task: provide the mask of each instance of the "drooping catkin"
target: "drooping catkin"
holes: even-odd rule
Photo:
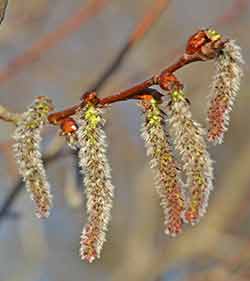
[[[84,183],[87,202],[87,207],[88,221],[82,232],[80,244],[80,255],[82,259],[91,262],[100,257],[108,226],[110,220],[114,187],[111,182],[111,171],[106,154],[107,145],[106,142],[106,136],[103,129],[104,123],[103,110],[91,104],[87,104],[85,108],[78,113],[77,118],[79,127],[77,133],[80,148],[79,153],[79,164],[84,175]]]
[[[18,167],[19,172],[23,177],[27,190],[31,193],[31,197],[34,201],[36,205],[36,215],[40,218],[45,218],[49,216],[49,213],[52,206],[52,196],[50,192],[50,187],[46,175],[39,146],[41,139],[40,133],[43,127],[47,122],[48,113],[53,109],[52,102],[49,98],[43,96],[35,99],[34,103],[29,107],[27,111],[23,113],[18,123],[13,137],[15,141],[13,148]]]
[[[169,137],[166,133],[165,129],[165,121],[159,108],[157,103],[153,98],[149,104],[145,104],[144,110],[144,121],[142,127],[142,136],[144,140],[148,155],[151,159],[149,164],[156,174],[155,177],[155,183],[156,189],[160,197],[160,202],[164,213],[165,233],[174,236],[181,232],[183,222],[182,219],[182,213],[184,210],[184,197],[182,192],[183,184],[180,177],[176,162],[173,155],[171,145],[169,141]]]
[[[239,91],[240,83],[242,75],[242,70],[241,65],[243,64],[243,60],[241,54],[241,50],[239,46],[233,40],[229,40],[225,45],[218,56],[215,61],[216,71],[213,79],[211,93],[209,98],[208,121],[208,140],[215,144],[222,143],[224,134],[228,129],[230,113],[235,99]]]
[[[205,136],[205,130],[196,122],[192,118],[189,104],[185,98],[182,91],[175,91],[172,95],[172,100],[169,106],[169,118],[170,132],[174,140],[175,147],[180,156],[183,166],[183,170],[186,176],[186,186],[189,190],[188,194],[189,194],[186,205],[186,209],[184,215],[184,220],[194,225],[204,215],[208,202],[209,194],[213,187],[213,175],[212,162],[210,158],[204,138]]]

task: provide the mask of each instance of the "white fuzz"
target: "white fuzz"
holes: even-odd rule
[[[169,116],[170,132],[174,140],[175,147],[181,158],[183,165],[183,170],[186,175],[187,187],[190,191],[184,218],[186,222],[193,224],[195,223],[205,214],[208,202],[209,194],[213,187],[213,175],[212,162],[210,158],[204,138],[205,132],[203,128],[198,123],[193,120],[189,105],[182,95],[180,94],[176,100],[171,103],[169,111]]]
[[[209,98],[208,121],[209,128],[208,129],[208,140],[215,144],[223,142],[224,133],[228,130],[230,116],[229,116],[236,97],[239,91],[240,87],[241,78],[243,74],[241,65],[243,64],[243,60],[241,54],[241,49],[232,39],[226,43],[224,48],[221,50],[221,54],[219,54],[215,61],[216,69],[211,88],[211,93]]]
[[[51,101],[45,97],[38,97],[35,101],[22,116],[18,124],[13,137],[15,141],[13,148],[18,167],[19,172],[22,176],[25,182],[27,190],[31,193],[31,198],[36,202],[36,215],[40,218],[45,218],[49,216],[50,209],[52,206],[52,196],[50,192],[50,187],[46,175],[42,160],[42,157],[39,146],[41,139],[40,133],[43,127],[47,122],[47,117],[49,112],[52,108]]]
[[[150,105],[146,105],[144,109],[144,122],[142,126],[142,136],[144,140],[147,151],[147,155],[151,157],[150,165],[156,174],[155,177],[155,185],[161,201],[160,203],[163,209],[165,226],[165,233],[174,236],[181,232],[182,226],[182,214],[184,210],[184,197],[182,192],[183,184],[180,177],[176,162],[172,153],[172,149],[169,141],[169,137],[165,131],[165,121],[161,113],[155,100],[152,100]]]
[[[111,170],[106,155],[107,151],[106,136],[103,127],[104,125],[103,110],[97,108],[90,104],[87,104],[85,108],[78,113],[76,117],[78,122],[79,127],[77,131],[78,140],[80,148],[79,153],[79,164],[82,170],[84,177],[85,192],[87,200],[87,204],[88,222],[82,231],[80,254],[81,258],[91,262],[96,258],[99,258],[105,239],[107,229],[110,220],[114,188],[111,182]]]

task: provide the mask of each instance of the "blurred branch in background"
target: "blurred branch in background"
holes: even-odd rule
[[[112,76],[122,63],[126,57],[129,51],[143,38],[153,25],[157,21],[164,10],[168,7],[169,1],[167,0],[155,0],[152,6],[149,7],[142,19],[136,26],[124,47],[123,47],[114,60],[107,68],[103,75],[95,82],[93,87],[100,90],[107,80]],[[15,202],[19,195],[21,190],[23,189],[23,185],[21,180],[18,180],[16,185],[9,190],[11,191],[7,195],[0,210],[0,222],[9,211],[9,210]],[[55,151],[55,153],[50,155],[49,158],[45,157],[45,163],[47,164],[56,158],[61,153],[60,149]],[[77,182],[80,182],[81,175],[78,168],[77,169],[76,174]],[[76,153],[72,153],[74,158],[78,157]],[[62,142],[60,147],[62,148],[64,144]],[[1,73],[0,75],[0,83],[1,81]]]
[[[240,17],[242,13],[246,11],[249,5],[249,1],[247,0],[234,0],[230,8],[222,15],[217,18],[214,25],[223,25],[231,23],[235,20]]]
[[[89,87],[90,90],[94,90],[98,92],[104,85],[107,81],[119,68],[125,59],[129,52],[139,41],[143,39],[146,34],[153,26],[160,17],[163,12],[169,5],[170,1],[166,0],[155,0],[152,6],[146,12],[141,21],[140,21],[132,32],[124,46],[115,58],[113,62],[109,65],[99,79]]]
[[[103,8],[108,4],[109,0],[91,0],[87,6],[80,7],[75,14],[74,14],[55,30],[51,32],[36,42],[27,50],[21,55],[13,59],[0,73],[0,84],[8,80],[8,79],[22,70],[22,68],[32,63],[40,58],[40,56],[48,50],[54,47],[73,33],[76,32],[85,24],[95,16],[102,11]]]
[[[213,20],[211,26],[215,27],[219,26],[219,28],[232,24],[235,21],[239,20],[242,15],[246,11],[249,6],[250,2],[247,0],[233,0],[232,4],[221,14]],[[176,57],[180,54],[183,47],[183,46],[175,48],[169,50],[167,55],[171,58],[175,58]],[[158,66],[160,65],[159,61],[163,61],[161,57],[160,60],[156,61],[155,65]]]
[[[16,184],[12,187],[4,200],[2,205],[0,209],[0,225],[2,222],[6,215],[10,213],[10,210],[13,204],[15,203],[22,191],[24,186],[21,178],[16,179]],[[63,140],[57,136],[52,140],[52,144],[48,146],[44,156],[43,160],[46,166],[59,159],[65,157],[65,152],[64,154],[62,148],[64,144]]]

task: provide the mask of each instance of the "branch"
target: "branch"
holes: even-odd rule
[[[126,90],[116,93],[104,98],[98,98],[95,92],[87,92],[82,95],[80,103],[74,106],[59,112],[52,113],[48,116],[48,120],[51,124],[60,125],[63,120],[75,114],[79,109],[84,107],[87,102],[93,102],[102,106],[105,106],[116,102],[125,101],[129,99],[139,99],[138,93],[142,93],[151,86],[158,85],[164,90],[171,92],[176,89],[179,90],[183,88],[183,86],[179,80],[173,75],[176,71],[191,63],[199,61],[207,61],[215,58],[224,46],[227,40],[219,35],[219,37],[215,40],[209,36],[209,29],[200,30],[189,38],[184,54],[173,64],[166,68],[159,74],[155,74],[150,78]]]
[[[150,8],[145,14],[143,18],[138,24],[135,29],[132,33],[127,42],[120,52],[105,72],[94,84],[93,88],[97,88],[100,89],[104,84],[114,73],[119,67],[124,60],[128,53],[135,45],[137,43],[143,38],[153,25],[160,17],[161,13],[168,7],[169,1],[167,0],[156,0]],[[23,186],[21,179],[18,182],[11,190],[4,201],[2,208],[0,210],[0,223],[11,207],[17,199]],[[57,32],[53,32],[45,38],[38,44],[34,46],[28,51],[26,56],[23,56],[24,60],[24,65],[32,61],[25,61],[25,57],[33,57],[32,53],[39,55],[53,45],[42,44],[41,42],[46,42],[51,37],[53,38],[56,33]],[[67,109],[62,113],[61,112],[60,118],[65,118],[70,115],[74,114],[79,107],[79,105],[77,105]],[[50,159],[56,158],[61,151],[62,145],[61,145],[59,150],[54,151],[49,154],[50,158],[44,158],[45,164],[47,164],[51,161]],[[105,1],[94,1],[94,3],[100,2],[99,4],[104,5]],[[44,48],[36,48],[43,45],[48,47]],[[0,83],[3,76],[0,72]],[[77,173],[77,177],[79,181],[80,174]],[[54,44],[57,43],[54,37]],[[99,6],[99,10],[101,7]],[[20,63],[20,67],[22,66]]]

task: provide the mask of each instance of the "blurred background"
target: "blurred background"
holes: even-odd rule
[[[209,148],[215,163],[215,189],[211,196],[208,212],[200,224],[192,228],[188,226],[179,237],[173,239],[163,235],[163,219],[157,195],[153,185],[153,175],[149,167],[140,133],[141,117],[135,102],[125,102],[113,105],[108,114],[107,132],[109,143],[109,156],[113,171],[113,182],[116,188],[112,220],[101,259],[91,264],[83,263],[78,255],[80,233],[86,219],[83,189],[76,177],[77,164],[67,147],[63,146],[64,156],[48,164],[47,170],[54,197],[54,207],[51,215],[46,221],[38,220],[34,214],[34,207],[25,189],[21,190],[8,211],[0,217],[0,281],[46,281],[91,280],[178,281],[236,281],[250,280],[250,130],[249,117],[250,109],[249,80],[250,46],[250,0],[219,1],[215,0],[171,1],[149,32],[131,48],[125,60],[97,93],[102,97],[127,88],[151,76],[176,60],[184,47],[188,37],[202,27],[212,26],[220,32],[236,40],[242,48],[245,61],[243,81],[240,94],[235,105],[230,126],[223,145]],[[126,43],[131,33],[147,11],[158,1],[151,0],[128,1],[40,0],[10,0],[5,19],[0,28],[0,103],[13,111],[23,112],[36,96],[46,95],[52,98],[57,110],[77,103],[81,94],[95,83]],[[191,64],[177,73],[185,85],[195,118],[205,126],[205,105],[213,70],[213,62]],[[0,208],[18,181],[18,177],[11,150],[13,125],[0,121]],[[57,131],[52,126],[44,132],[43,150],[53,154],[61,144],[61,139],[55,138]],[[79,23],[79,12],[92,5],[96,11],[85,21]],[[69,20],[73,21],[69,28],[66,24]],[[30,48],[34,48],[33,53],[29,53]]]

